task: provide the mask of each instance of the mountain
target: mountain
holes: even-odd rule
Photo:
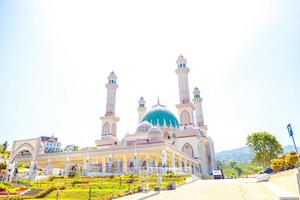
[[[251,153],[248,147],[246,146],[244,147],[243,147],[235,149],[223,151],[216,153],[216,160],[226,161],[230,160],[242,162],[247,162],[251,160]],[[294,146],[290,145],[284,147],[284,152],[287,153],[292,150],[294,150]],[[298,146],[297,148],[298,152],[300,152],[300,148]]]

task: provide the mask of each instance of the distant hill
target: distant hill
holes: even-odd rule
[[[242,162],[247,162],[251,160],[251,153],[248,147],[246,146],[244,147],[243,147],[235,149],[224,151],[223,151],[216,153],[216,160],[226,161],[230,160]],[[294,150],[294,146],[289,145],[284,147],[284,152],[287,153],[292,150]],[[300,152],[300,148],[298,147],[297,146],[298,152]]]

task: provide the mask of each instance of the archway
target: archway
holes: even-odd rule
[[[9,159],[9,163],[7,167],[6,174],[7,180],[12,181],[16,176],[19,170],[17,169],[19,165],[23,165],[23,166],[28,168],[28,169],[27,173],[24,169],[25,173],[23,175],[28,177],[28,179],[34,179],[36,174],[37,165],[36,161],[42,147],[41,140],[41,138],[32,138],[34,139],[21,140],[17,140],[13,142],[12,147],[11,154]]]
[[[182,151],[183,152],[193,157],[194,157],[193,149],[191,145],[188,143],[187,143],[183,146]]]

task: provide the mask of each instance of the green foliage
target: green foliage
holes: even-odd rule
[[[271,165],[271,160],[276,158],[279,154],[283,153],[283,149],[281,144],[277,141],[276,137],[267,132],[260,132],[256,133],[253,133],[247,137],[247,144],[253,154],[252,162],[253,160],[253,162],[262,166],[265,168]]]
[[[253,164],[249,162],[245,162],[229,161],[225,162],[217,161],[217,165],[219,169],[222,169],[225,177],[230,178],[237,178],[257,173],[262,170],[262,168]]]
[[[0,184],[0,192],[3,191],[8,191],[8,188],[5,184],[1,183]]]
[[[0,164],[0,171],[3,170],[5,170],[7,166],[7,164],[3,162],[1,163]]]

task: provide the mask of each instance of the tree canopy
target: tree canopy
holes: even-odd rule
[[[246,143],[253,154],[252,161],[264,167],[265,168],[271,165],[271,160],[277,158],[279,154],[283,154],[283,150],[282,146],[277,140],[275,136],[267,132],[256,132],[258,133],[253,133],[249,135],[248,135],[247,139],[247,143]]]

